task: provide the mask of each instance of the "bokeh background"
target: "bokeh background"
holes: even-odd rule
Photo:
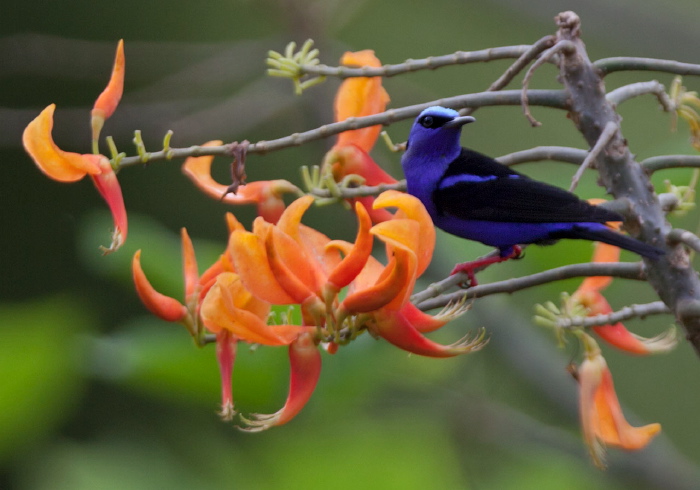
[[[109,242],[110,216],[89,181],[64,186],[44,178],[20,148],[21,129],[48,103],[57,103],[55,139],[64,150],[89,152],[89,109],[108,79],[117,39],[126,39],[127,78],[124,99],[102,135],[113,135],[120,150],[133,154],[133,130],[141,128],[148,148],[158,148],[166,129],[174,129],[173,146],[197,145],[207,140],[271,139],[332,121],[332,98],[340,82],[332,80],[296,98],[288,81],[264,77],[265,52],[313,37],[326,64],[335,64],[344,51],[373,48],[384,63],[497,46],[528,44],[555,31],[553,16],[572,8],[582,17],[584,38],[592,59],[614,56],[658,57],[700,63],[697,0],[468,1],[246,0],[179,2],[119,0],[108,2],[28,0],[4,6],[0,21],[0,251],[0,489],[137,489],[416,488],[541,489],[700,488],[700,420],[699,359],[685,343],[666,357],[636,358],[604,350],[627,414],[635,424],[660,422],[665,430],[647,450],[629,455],[611,451],[608,472],[594,469],[581,442],[576,414],[576,385],[564,369],[577,355],[574,345],[559,350],[551,333],[532,324],[532,306],[576,289],[576,279],[477,302],[471,311],[436,337],[447,343],[483,325],[492,337],[489,347],[475,354],[448,360],[422,359],[367,337],[325,358],[322,377],[312,401],[292,423],[258,435],[245,434],[218,419],[219,383],[213,347],[197,349],[182,328],[150,317],[134,293],[129,274],[130,256],[143,248],[143,265],[156,287],[178,298],[182,293],[178,230],[185,225],[193,237],[201,266],[206,267],[224,247],[224,206],[200,194],[179,172],[180,161],[130,168],[119,175],[129,213],[130,235],[125,249],[103,258],[96,247]],[[543,127],[532,129],[516,107],[482,108],[462,142],[494,157],[536,145],[586,146],[562,112],[533,108]],[[253,352],[242,348],[234,372],[237,408],[246,412],[272,412],[282,404],[288,383],[285,349],[261,348]],[[416,73],[384,81],[394,107],[485,89],[509,64],[505,61]],[[684,124],[672,133],[672,119],[648,96],[621,106],[625,136],[639,159],[661,154],[693,153]],[[527,250],[527,259],[493,267],[479,276],[484,283],[590,259],[591,244],[572,242]],[[299,183],[298,166],[319,164],[331,140],[248,159],[249,179],[286,178]],[[438,251],[422,285],[443,277],[455,262],[480,255],[489,249],[440,234]],[[339,205],[310,211],[307,222],[338,238],[354,236],[354,219]],[[614,307],[654,300],[648,285],[615,280],[607,295]],[[566,187],[576,168],[559,162],[522,165],[524,173]],[[652,335],[671,326],[670,316],[626,323],[641,334]],[[635,73],[612,75],[607,88],[654,78],[669,84],[670,75]],[[393,175],[400,177],[399,157],[378,144],[372,155]],[[690,171],[667,171],[655,176],[655,185],[688,183]],[[547,65],[534,77],[533,88],[557,88],[555,70]],[[582,197],[603,196],[591,173],[577,189]],[[396,142],[405,139],[410,121],[387,129]],[[695,231],[699,215],[691,213],[673,223]],[[245,224],[255,216],[249,207],[234,210]],[[215,161],[217,175],[224,181],[228,161]],[[700,79],[687,78],[684,85],[700,90]]]

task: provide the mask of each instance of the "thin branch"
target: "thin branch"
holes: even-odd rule
[[[700,76],[700,64],[694,64],[686,63],[670,60],[647,58],[625,57],[614,57],[598,60],[592,63],[595,68],[604,76],[611,73],[621,71],[651,71],[669,73],[680,75],[689,75]]]
[[[661,156],[657,156],[646,159],[640,163],[649,174],[659,170],[674,168],[700,168],[700,156],[694,155],[665,155]]]
[[[552,47],[547,50],[543,54],[529,69],[524,78],[522,85],[522,94],[521,103],[524,114],[533,127],[540,126],[540,124],[532,115],[530,111],[530,106],[527,92],[529,87],[529,83],[536,70],[546,62],[550,61],[555,55],[561,52],[568,52],[575,51],[575,46],[570,41],[559,41]]]
[[[247,154],[260,154],[300,145],[332,136],[345,131],[377,125],[389,125],[398,121],[416,117],[423,110],[434,105],[456,108],[508,105],[520,105],[522,94],[521,90],[498,91],[463,95],[440,99],[425,103],[389,110],[375,115],[353,118],[340,122],[328,124],[315,129],[268,141],[260,141],[250,144]],[[145,160],[138,156],[123,158],[119,164],[119,168],[150,162],[206,155],[221,156],[231,156],[232,145],[178,148],[146,153]],[[561,90],[532,90],[527,93],[532,105],[566,109],[567,105],[566,91]]]
[[[404,179],[400,181],[392,184],[380,184],[376,186],[365,186],[363,185],[355,187],[339,187],[335,193],[330,190],[325,188],[316,188],[310,189],[310,194],[319,198],[336,198],[349,199],[368,196],[376,196],[387,190],[396,190],[404,192],[406,191],[406,183]]]
[[[623,86],[606,94],[606,99],[613,104],[618,105],[632,98],[649,94],[655,95],[665,112],[671,112],[675,109],[675,105],[667,93],[665,86],[656,80],[635,83]]]
[[[552,46],[556,41],[556,36],[549,35],[542,38],[535,43],[516,60],[499,78],[490,85],[487,91],[498,91],[505,87],[511,81],[533,60],[541,53]],[[460,111],[460,115],[471,115],[477,108],[467,108]]]
[[[558,161],[580,165],[588,155],[588,151],[581,149],[568,147],[554,146],[541,146],[512,153],[495,158],[498,162],[504,165],[509,166],[527,162],[542,161],[548,160],[551,161]]]
[[[436,283],[425,290],[431,293],[422,292],[414,296],[416,306],[422,310],[428,310],[445,306],[450,303],[504,293],[511,293],[543,284],[576,277],[603,276],[610,276],[638,280],[646,280],[646,276],[642,262],[635,263],[583,263],[567,265],[531,275],[498,282],[480,285],[464,290],[448,294],[442,294],[441,289],[444,284]],[[426,295],[433,298],[423,299]]]
[[[586,169],[588,168],[608,144],[619,129],[619,125],[615,122],[610,121],[606,125],[604,129],[593,148],[592,148],[579,168],[573,177],[569,190],[570,192],[574,191]]]
[[[613,324],[633,318],[644,318],[652,315],[669,314],[671,310],[661,301],[657,301],[640,305],[635,304],[627,306],[615,312],[585,317],[581,316],[557,319],[557,326],[561,328],[581,327],[588,328],[597,326]]]
[[[684,244],[696,252],[700,253],[700,237],[689,231],[681,229],[675,228],[668,233],[667,238],[668,242],[673,245],[674,244],[682,243]]]
[[[367,67],[355,68],[344,66],[334,67],[322,64],[316,65],[304,65],[300,67],[303,74],[334,77],[342,79],[353,77],[391,77],[402,74],[427,69],[436,69],[441,67],[480,62],[517,58],[532,48],[528,45],[518,45],[492,48],[472,52],[459,51],[448,55],[436,56],[418,60],[409,59],[399,64],[388,64],[381,67]]]

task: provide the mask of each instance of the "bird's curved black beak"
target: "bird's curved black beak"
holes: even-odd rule
[[[445,123],[443,127],[450,128],[456,127],[460,127],[468,123],[475,122],[476,120],[473,116],[462,116],[461,117],[457,117],[446,123]]]

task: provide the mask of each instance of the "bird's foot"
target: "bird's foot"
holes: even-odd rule
[[[475,275],[476,271],[481,270],[492,264],[503,262],[512,259],[519,259],[523,257],[522,248],[516,244],[512,248],[497,256],[487,257],[481,258],[476,260],[458,264],[457,263],[449,275],[454,275],[460,273],[465,273],[468,278],[468,282],[460,282],[458,286],[466,288],[473,287],[478,285]]]

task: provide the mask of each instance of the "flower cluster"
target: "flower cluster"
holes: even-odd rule
[[[235,415],[230,383],[237,342],[273,346],[288,346],[291,371],[289,394],[283,409],[271,415],[256,415],[242,420],[254,431],[286,423],[304,406],[314,389],[320,373],[321,361],[318,346],[323,345],[330,354],[366,331],[412,353],[435,357],[447,357],[475,351],[484,346],[483,334],[446,346],[434,342],[423,335],[442,326],[465,311],[462,305],[450,307],[434,317],[420,311],[409,300],[415,281],[430,263],[435,237],[431,219],[418,199],[396,191],[386,191],[375,200],[375,209],[398,208],[396,218],[373,226],[363,204],[357,203],[358,231],[354,243],[334,240],[300,222],[314,199],[308,195],[288,205],[275,225],[258,216],[249,232],[229,214],[229,241],[226,251],[203,275],[199,277],[191,243],[184,229],[182,234],[185,283],[185,303],[161,294],[152,288],[140,266],[140,250],[133,258],[133,273],[138,293],[148,308],[164,320],[183,322],[194,336],[201,339],[205,331],[216,335],[217,350],[222,376],[222,415],[228,419]],[[269,324],[271,305],[296,305],[301,311],[302,325]],[[389,261],[384,265],[371,255],[374,237],[385,244]]]

